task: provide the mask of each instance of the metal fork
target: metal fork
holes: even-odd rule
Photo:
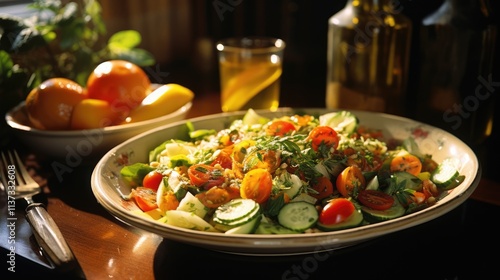
[[[3,152],[1,153],[2,159],[0,163],[2,182],[5,191],[6,191],[8,202],[24,198],[28,204],[26,210],[26,218],[31,227],[38,244],[46,254],[50,261],[58,268],[72,266],[75,260],[73,253],[64,238],[56,224],[45,208],[45,205],[33,201],[32,197],[41,192],[41,187],[29,174],[16,151],[11,152],[7,150],[7,157]]]

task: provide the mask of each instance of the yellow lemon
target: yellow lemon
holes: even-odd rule
[[[140,105],[132,110],[124,123],[129,123],[147,120],[166,115],[174,112],[191,101],[194,97],[194,93],[189,89],[178,84],[171,83],[163,85],[156,89],[144,98]]]
[[[120,116],[119,112],[117,110],[113,110],[113,107],[105,100],[89,98],[84,99],[75,105],[72,115],[70,128],[75,130],[80,129],[89,129],[100,128],[110,126],[116,124]]]

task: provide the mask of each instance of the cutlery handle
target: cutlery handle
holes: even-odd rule
[[[39,245],[47,255],[50,260],[58,268],[67,266],[73,264],[75,259],[74,255],[55,222],[46,210],[44,205],[40,203],[31,203],[26,209],[26,217],[32,229],[36,239]]]

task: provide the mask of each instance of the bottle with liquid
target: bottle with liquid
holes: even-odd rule
[[[344,8],[329,19],[327,58],[327,76],[326,107],[334,109],[348,109],[390,113],[400,115],[405,115],[405,94],[408,74],[409,56],[412,27],[412,21],[402,14],[403,7],[394,5],[395,1],[385,0],[348,0]]]
[[[493,76],[494,57],[497,32],[497,27],[493,21],[492,10],[489,0],[445,0],[438,10],[425,17],[421,24],[419,38],[420,60],[419,81],[416,95],[417,101],[416,119],[436,126],[448,131],[472,146],[479,146],[491,133],[493,122],[494,97],[499,84]]]

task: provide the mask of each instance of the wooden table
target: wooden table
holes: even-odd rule
[[[98,279],[139,279],[143,280],[164,278],[173,279],[190,279],[196,276],[214,277],[225,279],[239,272],[238,279],[247,279],[244,274],[251,275],[261,270],[264,279],[266,275],[274,278],[281,275],[283,279],[302,279],[290,277],[299,275],[292,268],[297,265],[306,271],[310,267],[317,276],[328,273],[329,266],[334,274],[335,263],[343,258],[333,255],[327,260],[317,263],[306,263],[307,257],[297,256],[290,258],[256,258],[228,255],[166,240],[159,236],[126,225],[109,214],[96,200],[91,191],[90,184],[90,176],[94,165],[80,166],[58,183],[53,176],[42,177],[41,180],[46,179],[49,193],[36,199],[46,199],[48,210],[58,225],[77,258],[80,269],[62,274],[67,279],[77,278]],[[16,232],[16,273],[6,273],[6,263],[2,261],[2,274],[6,274],[11,279],[19,279],[29,276],[61,276],[60,272],[50,269],[33,244],[30,227],[23,220],[22,208],[20,204]],[[472,205],[500,211],[500,183],[484,177],[470,199]],[[218,96],[209,94],[196,97],[189,117],[218,113]],[[2,248],[2,256],[6,256],[8,252],[5,242],[9,233],[5,226],[5,204],[1,204],[2,221],[0,229]],[[361,263],[374,262],[375,256],[359,256],[357,252],[346,252],[350,255],[361,259],[351,261]],[[425,260],[409,261],[409,270],[423,269],[427,265]],[[33,166],[44,174],[49,169],[42,160],[41,166]],[[456,216],[462,216],[461,212],[446,216],[456,225]],[[393,246],[383,240],[371,246]],[[408,255],[415,254],[415,250],[423,250],[412,247]],[[424,249],[432,253],[435,244]],[[1,194],[0,201],[5,201],[4,194]],[[418,231],[426,232],[425,226]],[[410,246],[416,241],[408,241]],[[397,263],[396,259],[387,261]]]

